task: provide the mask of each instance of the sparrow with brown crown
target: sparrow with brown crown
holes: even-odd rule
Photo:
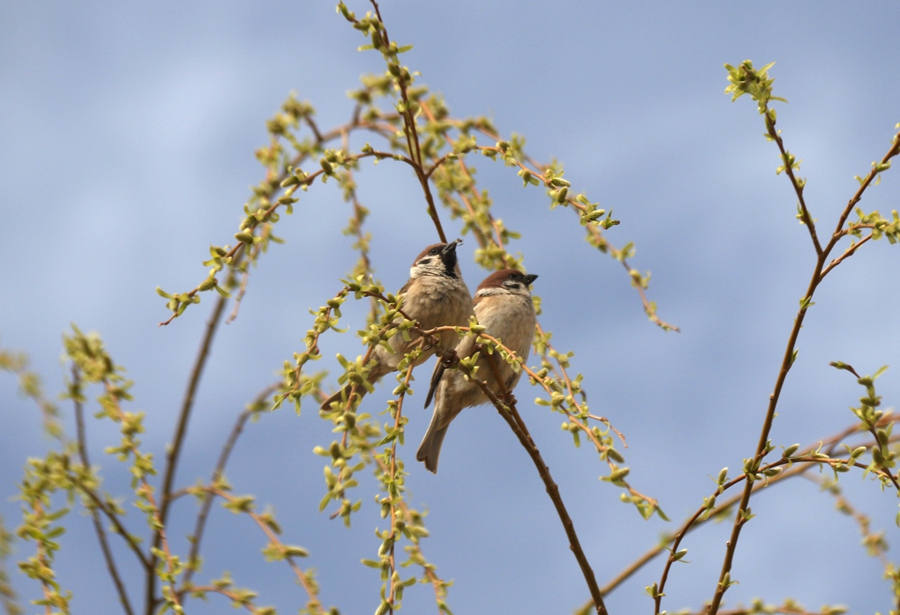
[[[501,340],[504,345],[524,361],[528,357],[535,331],[536,317],[529,287],[538,276],[533,274],[526,275],[511,268],[490,274],[478,287],[474,301],[474,312],[479,324],[485,327],[485,333]],[[476,383],[466,378],[462,371],[448,368],[439,360],[432,378],[431,388],[425,403],[426,409],[434,392],[435,408],[432,419],[417,454],[417,460],[422,461],[430,472],[436,473],[441,446],[450,423],[463,409],[487,403],[489,399]],[[490,389],[499,396],[512,392],[521,375],[521,370],[515,371],[512,366],[495,354],[496,376],[483,351],[476,363],[478,369],[475,377],[486,381]],[[468,336],[459,342],[456,349],[457,356],[461,359],[471,356],[476,352],[476,336]],[[502,388],[497,381],[498,375]]]
[[[442,326],[466,326],[473,311],[473,302],[460,270],[456,250],[460,240],[449,243],[439,243],[426,247],[415,260],[410,270],[410,278],[397,294],[402,297],[401,310],[411,319],[417,321],[420,329],[427,330]],[[410,339],[406,340],[398,333],[388,341],[391,351],[381,345],[375,347],[370,356],[376,362],[366,378],[373,384],[389,373],[396,370],[398,365],[405,355],[414,348],[421,336],[414,332],[410,332]],[[347,401],[352,385],[348,384],[323,402],[320,409],[327,410],[335,401]],[[451,330],[438,333],[439,343],[443,348],[452,348],[459,342],[457,333]],[[414,364],[419,365],[435,353],[435,346],[426,348]],[[368,390],[360,384],[355,390],[361,400]]]

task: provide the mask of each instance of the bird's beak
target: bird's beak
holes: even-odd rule
[[[457,239],[456,241],[450,242],[444,247],[442,251],[442,256],[447,254],[455,251],[458,244],[462,244],[462,239]]]
[[[538,275],[534,274],[529,274],[524,276],[524,277],[526,284],[530,286],[538,277]]]

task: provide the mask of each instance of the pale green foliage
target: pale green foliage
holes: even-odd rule
[[[24,612],[18,605],[17,600],[17,596],[11,585],[9,576],[7,571],[6,562],[11,552],[11,544],[13,537],[7,530],[4,524],[2,516],[0,518],[0,601],[7,615],[20,615]]]
[[[483,269],[524,268],[525,256],[508,252],[520,234],[504,225],[490,196],[475,180],[476,159],[498,162],[514,171],[524,187],[542,186],[551,207],[572,210],[590,245],[622,264],[650,319],[665,330],[676,329],[658,318],[655,305],[644,296],[651,276],[630,266],[634,245],[612,246],[605,233],[620,223],[584,193],[576,193],[559,163],[539,164],[527,155],[522,135],[501,136],[487,117],[454,118],[442,96],[432,93],[399,58],[410,48],[390,39],[378,9],[359,18],[341,2],[336,9],[368,41],[359,49],[380,53],[385,72],[361,77],[361,87],[349,93],[356,105],[348,123],[324,132],[317,125],[313,106],[291,94],[267,126],[271,141],[255,153],[264,168],[264,178],[252,191],[232,243],[211,247],[206,276],[190,291],[171,293],[158,289],[171,313],[166,325],[214,289],[221,304],[236,293],[236,311],[252,267],[278,238],[273,232],[284,214],[294,214],[302,192],[332,181],[352,210],[345,230],[360,257],[336,294],[315,311],[301,351],[284,363],[280,382],[264,390],[240,416],[210,479],[175,492],[168,483],[179,450],[169,451],[159,470],[152,454],[142,450],[143,413],[129,409],[131,383],[108,354],[99,336],[75,329],[63,339],[72,374],[65,396],[73,405],[81,428],[83,405],[96,406],[95,418],[114,422],[119,430],[119,443],[106,449],[131,476],[131,492],[123,499],[102,492],[97,470],[88,463],[81,432],[76,443],[65,439],[55,405],[46,399],[24,356],[0,349],[0,369],[16,374],[23,393],[37,404],[59,449],[28,462],[20,488],[23,512],[17,536],[34,545],[34,553],[18,563],[21,570],[41,584],[46,612],[68,613],[72,593],[58,584],[53,568],[66,514],[79,505],[93,515],[101,544],[107,536],[98,519],[108,522],[145,571],[151,596],[146,612],[184,612],[184,600],[216,594],[253,614],[274,615],[275,608],[257,605],[254,590],[237,587],[228,572],[204,586],[191,580],[201,567],[200,540],[210,503],[214,500],[261,531],[261,559],[289,566],[309,598],[302,613],[337,615],[321,604],[314,569],[302,570],[296,560],[317,555],[282,541],[282,527],[270,508],[259,512],[255,495],[235,495],[223,472],[227,454],[246,422],[291,401],[299,415],[303,400],[322,401],[325,373],[310,371],[310,362],[320,359],[324,333],[343,333],[341,307],[349,300],[368,300],[370,308],[365,325],[353,323],[365,354],[353,360],[337,355],[342,369],[336,382],[351,385],[350,395],[318,413],[333,426],[334,440],[314,450],[323,460],[325,491],[319,507],[348,524],[362,516],[363,501],[352,497],[362,471],[372,469],[379,487],[375,500],[377,544],[361,564],[378,572],[382,583],[375,613],[391,613],[401,607],[404,591],[418,582],[432,585],[437,611],[450,615],[446,593],[451,583],[440,578],[421,547],[428,534],[423,513],[410,506],[404,452],[406,417],[402,409],[412,389],[416,360],[439,331],[425,331],[403,313],[403,301],[373,279],[365,221],[369,211],[358,199],[356,175],[365,159],[406,164],[419,185],[439,239],[446,241],[440,213],[459,223],[461,233],[475,239],[474,259]],[[878,181],[900,149],[900,134],[881,161],[873,163],[827,241],[821,242],[803,195],[806,180],[797,176],[801,162],[785,148],[771,102],[787,102],[773,94],[772,63],[757,69],[747,60],[737,67],[726,65],[732,101],[748,93],[764,117],[767,138],[779,147],[780,163],[775,173],[787,175],[798,198],[797,217],[808,229],[818,259],[807,294],[803,296],[756,452],[744,459],[741,473],[731,478],[724,467],[713,480],[716,486],[678,530],[660,541],[653,555],[668,553],[661,578],[645,588],[660,613],[670,565],[689,562],[681,544],[688,532],[709,520],[734,522],[733,533],[709,612],[715,613],[726,590],[737,583],[730,566],[741,528],[755,517],[749,504],[752,493],[815,469],[831,468],[833,479],[822,484],[837,499],[837,509],[857,520],[868,553],[883,560],[885,573],[900,598],[900,568],[887,560],[884,536],[841,495],[837,478],[854,469],[883,488],[900,492],[896,473],[897,438],[891,434],[895,416],[883,410],[873,382],[885,370],[856,380],[866,391],[853,411],[858,425],[846,433],[806,446],[786,445],[778,458],[769,435],[782,383],[798,358],[796,339],[819,282],[867,241],[887,237],[891,244],[900,239],[900,219],[894,210],[891,219],[856,207],[864,191]],[[578,448],[583,440],[606,468],[600,479],[620,489],[620,500],[635,506],[641,517],[665,516],[656,500],[637,491],[628,481],[630,470],[615,442],[625,438],[605,419],[590,413],[583,374],[571,375],[573,353],[555,349],[550,332],[537,325],[533,343],[539,367],[530,367],[473,319],[469,326],[454,328],[461,336],[477,336],[478,353],[460,360],[451,349],[437,347],[439,358],[477,384],[524,444],[559,512],[576,558],[584,557],[557,491],[511,395],[498,395],[475,367],[480,356],[508,363],[540,391],[535,403],[563,416],[562,428]],[[371,351],[397,335],[421,340],[400,362],[391,399],[380,413],[360,411],[359,389],[370,391]],[[166,539],[168,504],[188,493],[201,505],[189,554],[174,553]],[[593,599],[576,612],[606,611],[586,558],[578,559]],[[776,606],[758,600],[745,613],[805,613],[803,607],[789,600]],[[145,529],[133,533],[125,527],[123,501],[142,510]],[[0,597],[9,614],[18,612],[4,568],[0,565]],[[371,139],[357,151],[346,150],[351,132]],[[8,554],[9,535],[0,523],[0,564]],[[851,242],[841,255],[828,260],[837,243],[848,236]],[[840,615],[845,607],[827,606],[823,615]],[[107,554],[107,565],[116,581],[116,562]],[[191,405],[187,402],[179,418],[186,425]],[[836,361],[835,366],[857,375],[852,367]],[[99,390],[91,402],[87,389]],[[634,571],[653,557],[634,563]],[[533,297],[540,316],[540,297]]]

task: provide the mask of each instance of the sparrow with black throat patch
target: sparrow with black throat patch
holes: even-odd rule
[[[415,260],[410,270],[410,278],[397,294],[402,298],[401,309],[410,319],[417,321],[419,330],[428,330],[442,326],[466,326],[473,311],[473,301],[460,271],[456,250],[462,239],[447,244],[439,243],[426,247]],[[370,356],[375,363],[367,377],[369,383],[374,384],[387,374],[396,370],[401,360],[419,341],[421,335],[411,331],[408,342],[398,333],[388,340],[389,350],[382,345],[376,346]],[[346,402],[353,384],[348,384],[323,402],[320,409],[327,410],[335,401]],[[438,332],[438,344],[445,348],[453,348],[458,343],[458,334],[453,330]],[[419,365],[433,355],[436,349],[432,346],[426,348],[414,364]],[[360,399],[368,392],[364,385],[357,385],[356,392]]]

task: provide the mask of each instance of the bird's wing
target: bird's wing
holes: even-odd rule
[[[443,359],[439,357],[436,362],[425,401],[424,406],[427,409],[432,400],[438,384],[442,377],[446,368]]]
[[[426,408],[430,405],[438,385],[444,375],[445,371],[451,367],[440,357],[436,363],[431,379],[424,407]],[[464,338],[457,346],[455,350],[458,358],[461,359],[469,357],[474,353],[476,344],[476,336],[472,335]]]

